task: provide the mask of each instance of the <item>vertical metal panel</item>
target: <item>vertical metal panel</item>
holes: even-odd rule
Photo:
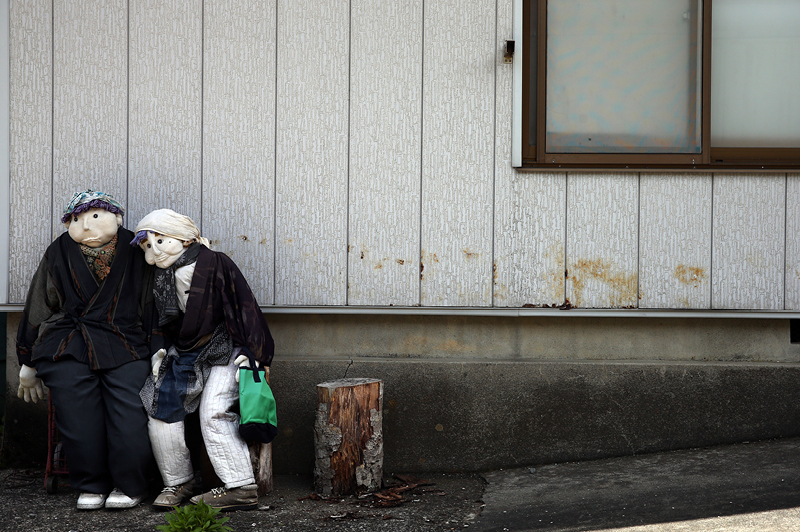
[[[800,172],[787,175],[786,208],[786,255],[785,278],[785,310],[800,310]]]
[[[786,184],[785,175],[763,174],[714,174],[714,198],[712,284],[712,307],[719,309],[762,309],[781,310],[784,306],[784,268]]]
[[[9,233],[10,196],[9,191],[10,176],[9,171],[9,129],[10,125],[9,106],[10,99],[9,88],[10,84],[9,65],[10,61],[9,48],[9,0],[0,0],[0,236],[0,265],[0,304],[8,303]]]
[[[260,304],[273,304],[274,236],[274,180],[276,0],[206,0],[204,13],[203,190],[203,232],[213,243],[214,248],[231,256],[245,275]]]
[[[419,303],[420,167],[421,136],[422,40],[422,0],[401,0],[390,2],[379,0],[352,0],[351,58],[349,255],[348,303],[352,305],[394,305],[411,306]]]
[[[430,0],[425,2],[424,37],[422,197],[422,306],[491,306],[494,145],[494,93],[496,57],[495,2],[486,0],[472,2],[468,9],[459,0]]]
[[[80,2],[56,0],[54,4],[53,101],[53,211],[51,217],[57,220],[74,192],[90,188],[110,193],[126,207],[127,107],[127,4],[124,0],[88,0]],[[53,237],[64,231],[63,225],[55,223]]]
[[[202,23],[203,9],[202,0],[179,2],[165,2],[158,0],[130,0],[129,201],[129,222],[132,227],[147,213],[156,208],[171,208],[190,217],[199,225],[201,210]]]
[[[712,176],[693,174],[642,174],[640,184],[640,227],[639,260],[640,308],[686,308],[701,309],[710,308],[711,296],[711,256]]]
[[[51,199],[52,183],[52,2],[48,0],[31,0],[24,2],[14,2],[10,10],[10,144],[9,153],[10,175],[9,194],[11,198],[9,212],[10,221],[9,246],[9,303],[23,303],[33,273],[51,239],[53,220]]]
[[[276,303],[288,305],[344,305],[346,300],[348,143],[349,2],[320,2],[316,0],[280,0],[278,6],[277,138],[276,165]]]
[[[512,168],[512,96],[513,70],[521,60],[521,47],[518,42],[512,65],[503,63],[505,43],[512,35],[512,0],[502,0],[498,5],[496,54],[497,68],[496,78],[495,189],[494,282],[493,305],[499,307],[544,306],[560,305],[564,302],[566,179],[566,173],[519,173]]]
[[[637,256],[638,176],[627,174],[568,174],[567,229],[567,298],[573,306],[587,308],[613,308],[636,307],[638,303]]]
[[[565,302],[565,248],[566,174],[530,174],[498,170],[496,193],[495,270],[494,305],[500,307],[543,306],[559,306]]]

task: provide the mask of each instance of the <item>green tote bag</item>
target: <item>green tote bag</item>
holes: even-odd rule
[[[277,434],[277,426],[276,403],[271,389],[266,379],[264,368],[255,368],[251,358],[251,367],[239,366],[239,383],[240,417],[239,433],[244,440],[268,443],[272,441]]]

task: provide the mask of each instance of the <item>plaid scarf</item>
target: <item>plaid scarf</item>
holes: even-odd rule
[[[100,247],[93,248],[79,243],[82,252],[91,271],[100,282],[103,282],[106,277],[109,273],[111,268],[111,264],[115,255],[117,240],[117,234],[108,243]]]
[[[195,242],[189,246],[179,258],[169,267],[164,269],[160,268],[156,268],[154,289],[154,297],[159,316],[159,326],[162,326],[177,318],[180,314],[177,293],[175,285],[175,271],[179,268],[190,264],[196,261],[200,250],[201,245]]]

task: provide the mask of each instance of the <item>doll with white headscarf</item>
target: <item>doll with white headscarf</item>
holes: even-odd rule
[[[137,396],[150,370],[149,357],[161,344],[157,329],[151,322],[154,315],[152,289],[154,269],[145,262],[144,253],[127,245],[133,233],[121,226],[124,213],[122,206],[110,195],[99,191],[85,190],[74,194],[60,219],[68,229],[48,247],[31,282],[17,338],[17,353],[21,368],[18,395],[28,402],[43,398],[42,382],[49,388],[68,465],[71,487],[79,493],[77,509],[129,508],[139,504],[147,492],[147,472],[152,463],[149,440],[146,436],[147,417]]]
[[[153,450],[165,487],[153,504],[158,507],[168,508],[180,504],[193,494],[193,468],[184,435],[184,419],[187,414],[199,410],[201,430],[211,464],[224,486],[190,498],[193,503],[201,501],[224,510],[257,508],[257,489],[247,446],[238,433],[238,415],[232,410],[238,398],[238,366],[245,363],[269,365],[275,348],[268,327],[251,290],[238,268],[227,255],[210,250],[208,242],[190,218],[169,209],[160,209],[150,213],[138,223],[133,244],[143,248],[147,263],[157,266],[154,293],[159,325],[171,346],[154,354],[152,358],[152,372],[140,394],[149,416],[148,430]]]

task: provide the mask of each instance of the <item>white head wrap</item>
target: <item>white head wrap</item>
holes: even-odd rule
[[[149,231],[187,242],[198,242],[210,248],[210,244],[208,240],[200,235],[200,231],[192,219],[187,216],[178,213],[170,209],[159,209],[151,212],[144,217],[137,225],[134,232],[138,234],[141,231]]]

